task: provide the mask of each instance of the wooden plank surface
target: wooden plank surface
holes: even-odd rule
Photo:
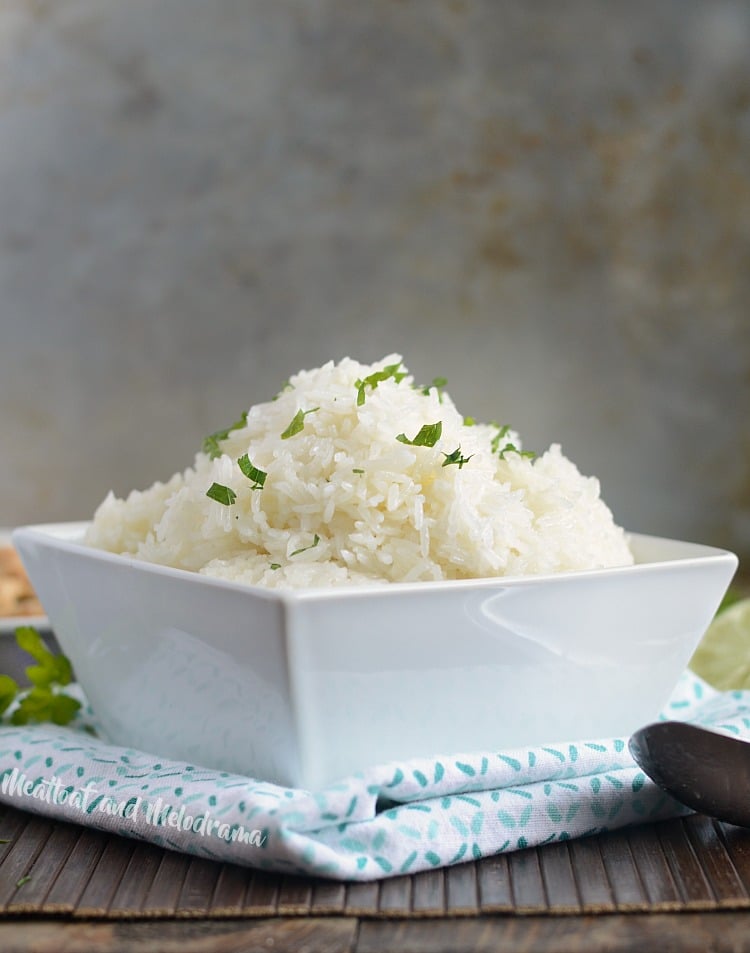
[[[475,919],[486,915],[561,916],[639,912],[750,910],[750,832],[697,816],[533,848],[440,869],[364,883],[347,883],[282,875],[217,863],[115,836],[48,821],[5,806],[0,811],[0,917],[25,915],[110,919],[190,918],[194,919],[328,917],[367,919]]]
[[[286,953],[348,953],[354,952],[359,925],[355,918],[294,918],[186,921],[181,919],[148,921],[107,920],[60,923],[55,921],[0,921],[0,949],[5,953],[88,953],[224,953],[251,953],[255,951]]]
[[[89,953],[94,949],[99,953],[248,953],[271,950],[275,953],[456,953],[557,953],[584,949],[589,953],[639,953],[654,949],[684,953],[750,953],[749,914],[720,911],[712,913],[587,915],[561,917],[539,916],[511,917],[500,915],[465,918],[358,920],[352,917],[204,920],[132,921],[114,920],[61,922],[48,920],[11,920],[0,923],[0,949],[5,953]]]

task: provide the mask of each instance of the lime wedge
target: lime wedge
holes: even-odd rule
[[[689,666],[694,672],[718,690],[740,689],[750,689],[750,598],[742,598],[716,615],[690,661]]]

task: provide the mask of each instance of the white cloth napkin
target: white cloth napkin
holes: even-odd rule
[[[249,778],[159,758],[155,755],[110,745],[80,729],[44,726],[0,728],[0,801],[18,808],[135,838],[183,852],[262,869],[348,880],[369,880],[455,864],[463,861],[688,813],[686,809],[659,790],[632,761],[625,738],[575,740],[565,744],[501,751],[450,754],[445,757],[381,764],[316,792],[285,788]],[[693,721],[744,736],[750,736],[750,692],[718,693],[687,671],[661,717]]]

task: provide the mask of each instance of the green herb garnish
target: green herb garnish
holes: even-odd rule
[[[19,888],[25,884],[31,881],[31,875],[23,875],[16,883],[16,888]]]
[[[262,489],[265,483],[267,477],[267,473],[254,466],[250,461],[249,456],[246,452],[237,461],[239,467],[242,473],[251,481],[253,490]]]
[[[442,389],[448,384],[447,378],[443,377],[434,377],[431,384],[426,386],[421,389],[421,393],[426,396],[428,396],[432,388],[437,389],[439,401],[442,402]]]
[[[387,366],[380,371],[375,372],[363,379],[358,379],[354,382],[357,389],[357,406],[362,406],[365,402],[365,388],[369,386],[373,390],[377,389],[378,384],[392,377],[398,383],[407,376],[406,372],[399,371],[402,362],[400,362]]]
[[[442,464],[442,468],[451,465],[458,465],[460,470],[466,462],[467,464],[474,454],[465,457],[461,455],[461,450],[460,446],[450,454],[443,454],[446,458]]]
[[[498,425],[493,423],[493,425],[499,427],[498,432],[493,438],[491,442],[491,449],[493,454],[500,452],[500,443],[509,431],[510,427],[506,424],[501,427]]]
[[[313,542],[311,545],[297,549],[290,554],[290,558],[297,555],[316,547],[320,541],[320,537],[316,533],[314,536]]]
[[[66,725],[74,718],[81,706],[80,701],[60,690],[72,682],[72,667],[67,657],[61,654],[55,655],[48,648],[35,628],[23,625],[15,630],[15,636],[18,646],[35,660],[36,664],[28,666],[25,671],[31,685],[22,689],[14,679],[6,675],[0,675],[0,714],[4,713],[14,701],[17,705],[10,717],[11,723],[17,725],[42,722],[50,722],[60,725]]]
[[[236,492],[232,489],[222,484],[214,482],[206,492],[206,496],[226,506],[232,505],[236,499]]]
[[[240,419],[226,429],[217,431],[207,437],[203,441],[202,450],[212,459],[219,457],[222,452],[220,447],[220,443],[228,438],[229,433],[246,425],[248,413],[247,411],[242,414]]]
[[[274,563],[270,563],[270,569],[275,571],[281,568],[281,564],[273,562]]]
[[[362,474],[366,471],[362,468],[354,468],[353,467],[352,472],[358,474]]]
[[[307,411],[298,410],[294,417],[286,429],[281,433],[281,439],[287,439],[303,430],[305,416],[314,412],[320,409],[318,406]]]
[[[280,390],[272,399],[272,401],[278,400],[283,392],[289,389],[289,390],[294,389],[290,383],[288,379],[284,381]]]
[[[436,423],[423,425],[419,431],[413,439],[409,439],[403,432],[395,437],[398,441],[408,445],[434,447],[437,442],[440,438],[442,431],[442,421],[437,421]]]
[[[466,426],[476,426],[476,418],[469,416],[465,416],[463,419],[463,424]]]
[[[505,460],[505,453],[515,453],[524,458],[532,459],[537,455],[532,451],[520,451],[511,443],[507,443],[499,453],[499,458]]]

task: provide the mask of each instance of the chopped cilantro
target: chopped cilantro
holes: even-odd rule
[[[238,465],[242,473],[251,481],[253,490],[262,489],[265,483],[267,477],[267,473],[257,468],[250,462],[249,455],[246,453],[237,459]]]
[[[236,499],[236,493],[230,487],[214,482],[206,492],[206,496],[226,506],[232,505]]]
[[[459,445],[451,454],[443,454],[446,458],[442,464],[442,467],[444,467],[455,464],[461,469],[463,465],[469,462],[473,455],[473,454],[467,457],[461,455],[461,449]]]
[[[222,452],[219,444],[226,439],[231,431],[242,428],[246,424],[248,413],[243,411],[241,418],[229,427],[225,429],[217,431],[207,437],[203,441],[202,450],[212,459],[219,457]]]
[[[364,405],[366,396],[365,388],[369,386],[373,390],[377,389],[378,384],[392,377],[398,383],[406,376],[406,372],[399,371],[402,362],[400,362],[387,366],[380,371],[375,372],[363,379],[358,379],[354,382],[357,389],[357,406]]]
[[[6,710],[15,699],[18,691],[18,686],[16,681],[11,677],[4,674],[0,676],[0,714]]]
[[[273,562],[271,563],[270,564],[270,569],[275,571],[281,568],[281,564],[279,563]]]
[[[22,689],[14,679],[6,675],[0,676],[0,714],[6,711],[14,701],[17,705],[10,717],[11,723],[17,725],[42,722],[64,725],[71,722],[81,707],[81,702],[60,690],[70,684],[73,678],[72,668],[68,658],[61,654],[55,655],[49,650],[36,629],[30,626],[21,626],[14,631],[17,645],[34,659],[37,664],[28,666],[25,671],[31,685]]]
[[[297,549],[290,554],[290,557],[296,556],[317,546],[320,540],[319,534],[315,534],[314,537],[313,542],[311,545]]]
[[[362,468],[353,468],[352,471],[353,473],[362,474],[366,471]]]
[[[439,401],[442,402],[442,389],[448,384],[447,378],[443,377],[434,377],[431,384],[426,386],[421,389],[421,393],[426,396],[429,395],[431,389],[433,388],[437,389]]]
[[[442,421],[437,421],[436,423],[423,425],[419,431],[413,439],[409,439],[403,432],[395,437],[398,441],[408,445],[434,447],[437,442],[440,438],[442,431]]]
[[[272,401],[278,400],[281,395],[284,391],[294,389],[290,383],[288,379],[284,381],[280,390],[272,399]]]
[[[281,439],[287,439],[303,430],[305,416],[314,412],[320,409],[318,406],[307,411],[298,410],[294,417],[286,429],[281,433]]]
[[[512,443],[508,443],[499,451],[499,458],[505,460],[505,453],[515,453],[524,458],[532,459],[537,455],[532,451],[519,451]]]
[[[509,425],[500,426],[493,423],[493,425],[498,427],[498,433],[492,438],[491,445],[492,454],[500,452],[500,443],[509,431],[510,429]]]

